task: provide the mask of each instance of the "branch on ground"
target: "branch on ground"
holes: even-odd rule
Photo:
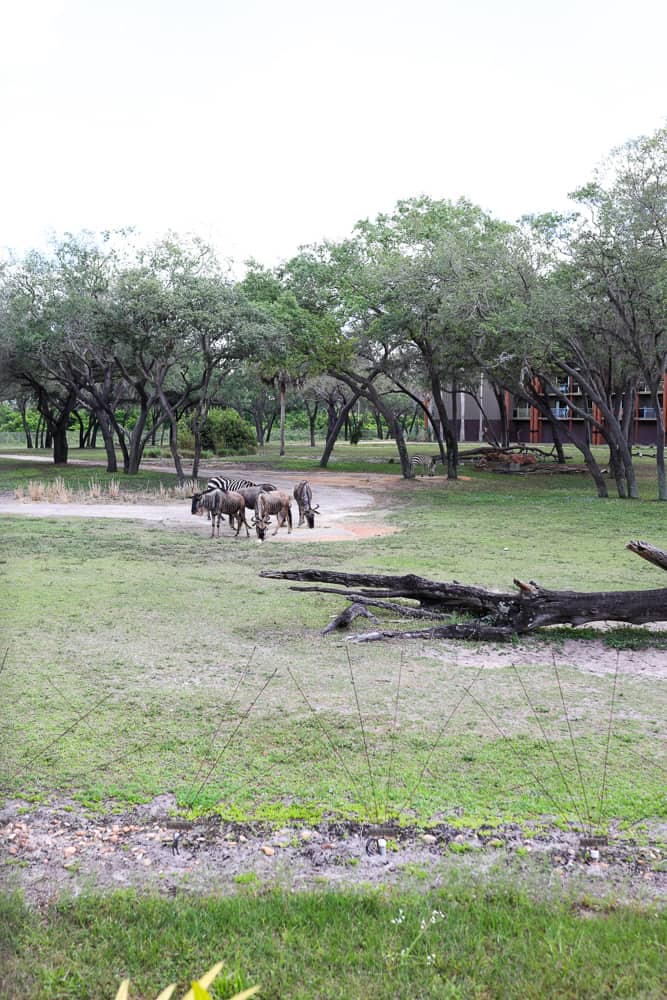
[[[532,581],[513,580],[518,592],[497,593],[478,586],[435,581],[412,574],[397,576],[303,569],[286,571],[261,571],[260,577],[339,585],[343,590],[320,587],[292,589],[336,594],[352,602],[355,613],[347,617],[345,611],[325,630],[325,634],[342,625],[363,614],[367,604],[409,617],[442,617],[456,613],[475,620],[415,630],[382,630],[352,637],[355,642],[413,638],[430,639],[437,638],[504,641],[549,625],[569,624],[575,626],[602,621],[615,621],[633,624],[667,621],[667,588],[633,591],[599,591],[589,592],[549,590]],[[645,542],[628,542],[628,549],[660,568],[667,569],[667,553]],[[409,599],[418,604],[417,608],[395,603],[396,599]]]

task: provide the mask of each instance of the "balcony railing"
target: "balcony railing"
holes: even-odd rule
[[[557,419],[566,419],[569,415],[569,407],[565,406],[556,406],[551,408],[551,412],[553,416]]]
[[[656,419],[656,409],[653,407],[638,407],[638,417],[641,419]]]
[[[530,406],[525,406],[523,407],[516,407],[513,412],[513,419],[530,419]]]

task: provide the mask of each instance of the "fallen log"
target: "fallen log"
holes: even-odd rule
[[[377,623],[377,618],[368,609],[358,602],[356,602],[350,605],[331,622],[321,633],[323,636],[335,630],[347,627],[356,618],[361,616],[371,620]]]
[[[627,549],[662,569],[667,571],[667,553],[653,546],[649,543],[644,541],[630,541],[626,546]]]
[[[412,574],[399,576],[302,569],[286,571],[261,571],[261,577],[325,584],[337,584],[343,589],[316,587],[312,590],[331,593],[360,604],[380,605],[380,599],[411,599],[431,614],[445,615],[456,613],[476,620],[409,631],[379,631],[354,638],[355,642],[397,638],[440,638],[506,640],[548,625],[568,624],[576,626],[598,621],[614,621],[636,624],[667,621],[667,588],[645,590],[584,592],[549,590],[532,581],[513,580],[518,592],[499,593],[472,585],[434,581]],[[627,548],[661,568],[667,569],[667,554],[645,542],[629,542]]]

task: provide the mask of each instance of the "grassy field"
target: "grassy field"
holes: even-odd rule
[[[600,907],[582,899],[577,905],[545,904],[517,887],[480,885],[469,881],[432,894],[332,893],[240,892],[233,898],[159,900],[127,894],[62,901],[44,916],[28,911],[17,899],[0,900],[0,956],[4,955],[6,997],[112,998],[122,977],[132,978],[132,998],[153,997],[169,982],[178,981],[180,998],[193,977],[223,959],[226,965],[211,994],[220,999],[259,983],[263,999],[321,1000],[403,1000],[410,997],[462,1000],[498,998],[592,1000],[611,997],[632,1000],[660,1000],[664,997],[667,921],[664,913]]]
[[[614,589],[662,587],[665,575],[623,549],[629,538],[644,538],[667,549],[667,511],[652,499],[652,467],[644,465],[641,501],[597,500],[587,477],[509,477],[468,469],[459,484],[397,482],[379,498],[396,524],[409,530],[353,543],[258,544],[125,521],[0,517],[0,724],[2,731],[2,796],[37,805],[55,795],[101,810],[121,810],[169,790],[191,816],[212,810],[227,818],[282,823],[344,817],[372,820],[388,817],[412,824],[568,823],[603,833],[612,822],[634,837],[665,820],[667,684],[650,670],[643,676],[642,656],[665,646],[664,634],[616,629],[605,640],[633,652],[628,668],[590,666],[591,629],[575,644],[565,642],[566,630],[503,649],[423,642],[353,647],[318,634],[343,604],[332,595],[295,595],[285,583],[259,578],[260,569],[309,567],[412,573],[509,589],[514,575],[555,588]],[[431,952],[420,938],[417,960],[393,966],[388,958],[409,945],[424,908],[445,909],[435,900],[334,895],[331,899],[254,898],[169,904],[118,898],[61,904],[42,926],[18,904],[5,900],[20,959],[41,942],[38,967],[20,971],[13,958],[10,996],[19,995],[22,975],[32,982],[25,996],[101,996],[127,973],[140,979],[146,992],[224,957],[235,971],[226,994],[256,980],[270,984],[267,997],[382,996],[663,996],[666,989],[664,920],[622,909],[588,921],[558,905],[537,904],[494,887],[473,903],[460,885],[447,902],[447,921],[438,922]],[[55,473],[50,467],[0,461],[0,492]],[[169,956],[139,949],[157,920],[179,927]],[[398,470],[394,462],[372,462],[384,444],[333,465],[369,471]],[[96,938],[110,943],[92,990],[81,989]],[[305,447],[286,457],[262,455],[262,466],[301,471],[309,461]],[[149,472],[130,481],[142,491],[171,480],[166,473]],[[57,474],[82,481],[104,475],[74,466]],[[391,922],[400,904],[410,916],[404,934]],[[326,915],[327,931],[312,935],[313,911]],[[351,926],[369,935],[351,944],[344,928]],[[275,940],[283,941],[284,960],[275,959]],[[466,934],[453,917],[464,909]]]

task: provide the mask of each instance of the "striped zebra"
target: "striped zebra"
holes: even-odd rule
[[[264,490],[271,491],[277,489],[274,485],[266,483],[264,484],[257,484],[246,479],[231,479],[219,477],[212,477],[207,483],[206,487],[203,493],[206,494],[216,490],[221,490],[224,492],[233,492],[258,486]],[[210,514],[207,510],[207,519],[210,519]],[[230,515],[230,525],[233,527],[232,519]]]
[[[212,477],[207,483],[204,493],[207,493],[217,489],[227,492],[234,492],[240,489],[252,487],[256,485],[255,483],[246,479],[230,479],[218,477]]]
[[[426,469],[429,477],[435,476],[435,467],[439,460],[439,456],[419,455],[411,456],[410,463],[410,473],[412,478],[416,477],[417,470],[421,469],[422,478]]]

